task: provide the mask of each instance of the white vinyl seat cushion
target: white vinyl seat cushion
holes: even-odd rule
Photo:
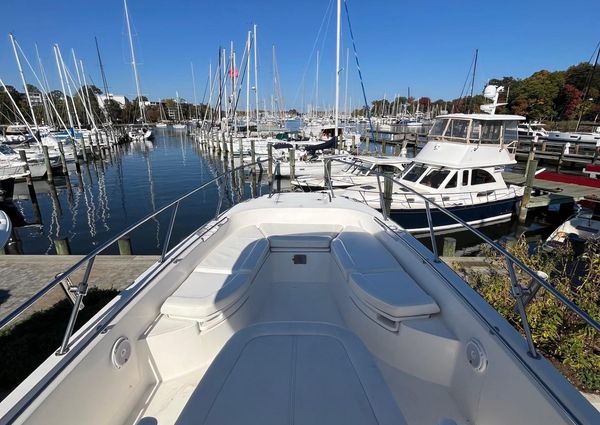
[[[277,425],[281,424],[312,425],[316,424],[343,425],[405,425],[405,420],[373,357],[359,338],[348,330],[330,324],[306,322],[271,322],[250,326],[235,333],[219,353],[192,394],[177,421],[178,425],[239,425],[246,424]]]
[[[260,230],[255,226],[247,226],[230,235],[212,250],[207,257],[202,260],[194,270],[196,272],[201,272],[231,274],[235,272],[255,270],[267,254],[269,249],[268,241],[264,237]]]
[[[397,269],[400,267],[397,261],[385,247],[371,234],[359,228],[347,227],[331,242],[331,249],[343,272],[347,275],[353,271],[364,272]]]
[[[225,309],[236,302],[245,292],[251,281],[249,272],[241,272],[232,274],[193,272],[170,297],[166,299],[161,308],[161,313],[171,317],[191,319],[200,321],[216,313]]]
[[[438,313],[440,309],[436,302],[426,293],[420,287],[404,270],[399,270],[364,273],[352,273],[349,278],[350,287],[353,292],[361,301],[389,317],[398,319],[428,316]]]

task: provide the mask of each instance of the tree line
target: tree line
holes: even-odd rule
[[[566,70],[556,71],[539,70],[523,80],[508,76],[489,80],[488,84],[504,86],[505,92],[500,95],[499,102],[508,104],[497,109],[497,113],[510,113],[525,116],[528,120],[547,121],[566,121],[578,119],[580,115],[584,121],[597,121],[600,116],[600,73],[593,71],[593,66],[589,63],[585,62],[570,67]],[[479,105],[490,102],[479,94],[472,96],[464,96],[450,100],[438,99],[434,101],[427,97],[419,98],[400,96],[390,100],[380,99],[371,102],[370,111],[373,116],[387,116],[400,114],[405,106],[407,112],[412,115],[417,111],[438,113],[442,111],[460,113],[479,112]],[[353,110],[354,116],[366,116],[366,107]]]
[[[62,91],[56,90],[50,91],[45,99],[41,102],[41,90],[34,85],[28,84],[27,88],[30,94],[37,100],[32,109],[38,124],[54,125],[61,128],[63,123],[68,127],[69,123],[67,105],[70,110],[74,125],[77,126],[77,119],[82,126],[90,128],[93,124],[90,114],[98,127],[109,121],[115,124],[136,123],[140,118],[139,102],[137,97],[130,101],[126,97],[124,106],[112,98],[104,100],[102,109],[98,96],[104,93],[94,85],[83,86],[71,96],[64,95]],[[23,122],[23,117],[30,124],[34,122],[25,92],[21,92],[12,86],[6,86],[6,90],[0,90],[0,125],[6,125]],[[165,99],[161,101],[162,105],[152,104],[145,106],[145,114],[148,122],[157,122],[163,119],[168,119],[167,108],[176,106],[176,99]],[[206,105],[199,105],[196,112],[196,106],[187,102],[181,102],[182,119],[189,119],[204,116]],[[147,102],[147,98],[142,95],[142,101]]]

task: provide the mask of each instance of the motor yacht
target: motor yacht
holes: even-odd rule
[[[332,188],[337,189],[346,188],[358,185],[369,184],[377,185],[377,174],[386,171],[391,172],[399,177],[407,164],[413,160],[405,157],[381,155],[376,156],[366,156],[342,157],[343,161],[330,161],[331,166],[343,166],[342,170],[336,171],[336,167],[329,171],[330,176],[324,176],[325,170],[324,161],[332,158],[321,158],[318,162],[319,166],[305,171],[311,171],[313,172],[304,174],[305,170],[301,169],[296,168],[297,177],[291,181],[292,186],[305,191],[312,191]]]
[[[532,122],[526,122],[518,124],[518,134],[519,138],[526,139],[531,139],[535,137],[542,138],[548,138],[548,131],[544,128],[544,124],[534,121]]]
[[[465,114],[448,114],[437,118],[429,132],[427,143],[415,157],[399,179],[394,181],[390,209],[391,218],[412,233],[429,232],[425,201],[414,196],[408,188],[426,196],[431,200],[443,206],[465,222],[477,226],[510,220],[516,211],[524,191],[522,187],[506,184],[502,176],[505,167],[516,163],[514,152],[517,139],[517,125],[524,117],[516,115],[493,114],[501,87],[487,86],[485,94],[495,102],[481,108],[489,113]],[[341,195],[364,201],[375,207],[379,205],[381,194],[380,187],[371,183],[350,187]],[[451,230],[461,226],[455,220],[434,208],[430,211],[435,230]]]

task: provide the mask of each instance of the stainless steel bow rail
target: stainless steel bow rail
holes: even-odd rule
[[[213,184],[229,176],[234,176],[235,172],[257,165],[262,175],[262,164],[266,159],[242,165],[217,175],[212,179],[159,209],[151,213],[113,237],[69,268],[65,272],[61,273],[24,303],[6,317],[0,321],[0,331],[11,323],[30,307],[57,285],[67,282],[69,291],[75,296],[71,298],[74,302],[64,336],[60,347],[56,354],[63,355],[68,352],[70,339],[73,332],[77,317],[82,305],[83,300],[87,293],[89,279],[96,257],[119,240],[147,222],[168,210],[172,208],[168,229],[163,243],[161,256],[159,262],[163,262],[167,257],[169,245],[179,206],[182,201]],[[71,275],[85,265],[85,271],[81,282],[75,286],[71,284]],[[216,219],[220,213],[221,203],[219,202],[215,216]]]
[[[511,282],[511,293],[515,300],[527,342],[529,356],[536,359],[540,357],[534,343],[526,311],[526,305],[535,296],[536,288],[543,287],[555,298],[597,331],[600,332],[600,324],[588,314],[581,309],[536,272],[532,270],[504,248],[439,204],[396,179],[392,174],[375,170],[377,176],[379,197],[379,206],[383,214],[385,222],[389,220],[389,206],[385,206],[387,201],[382,190],[381,178],[386,182],[398,185],[415,196],[423,200],[425,204],[425,211],[427,218],[435,263],[440,261],[436,243],[434,227],[431,216],[430,205],[442,212],[454,220],[467,230],[474,234],[490,246],[505,259]],[[531,278],[532,285],[527,286],[520,285],[515,269],[515,265]],[[382,225],[396,234],[398,232],[380,220],[376,220]],[[342,159],[332,158],[327,158],[326,161],[336,161],[348,163]],[[329,177],[329,190],[332,197],[334,192]]]

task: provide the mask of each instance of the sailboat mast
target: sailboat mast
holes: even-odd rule
[[[73,109],[78,128],[82,128],[78,113],[74,102],[74,98],[71,87],[70,81],[71,77],[69,74],[62,56],[60,48],[57,44],[56,49],[58,53],[59,60],[62,67],[63,72],[66,83],[67,88],[71,101],[71,105]]]
[[[249,126],[250,121],[249,116],[250,118],[250,78],[249,74],[250,70],[250,60],[251,38],[251,31],[248,31],[247,42],[247,58],[246,67],[248,75],[246,77],[246,137],[250,138],[250,124]]]
[[[257,129],[258,131],[259,113],[259,107],[258,84],[258,75],[257,68],[258,70],[257,57],[257,26],[258,25],[254,24],[253,29],[253,37],[254,59],[254,89],[255,95],[256,113],[256,117]]]
[[[44,108],[46,120],[48,125],[54,126],[54,122],[53,117],[47,103],[51,102],[48,97],[49,91],[49,87],[45,73],[44,67],[39,53],[38,47],[36,42],[35,47],[39,70],[43,89],[42,97]]]
[[[591,84],[593,80],[594,75],[598,62],[600,55],[600,42],[597,48],[597,50],[595,59],[594,64],[586,82],[585,89],[582,98],[582,102],[586,101]],[[575,131],[578,131],[582,118],[584,110],[583,105],[581,106]]]
[[[317,49],[316,58],[316,84],[315,105],[315,118],[318,118],[319,98],[319,52]]]
[[[38,126],[30,96],[29,92],[20,60],[16,47],[15,43],[15,39],[12,33],[9,33],[9,35],[12,45],[17,65],[18,69],[22,82],[25,92],[33,122],[35,130],[38,130]]]
[[[472,77],[470,95],[469,108],[468,112],[470,113],[472,112],[473,98],[474,86],[475,82],[476,72],[478,57],[478,49],[476,49],[475,52],[474,62],[473,73]]]
[[[338,139],[339,129],[339,81],[340,59],[341,28],[341,0],[337,0],[337,19],[336,42],[336,59],[335,82],[335,110],[334,115],[335,127],[335,131],[334,133],[338,147],[342,147]]]
[[[66,107],[69,123],[71,130],[73,129],[74,125],[70,110],[65,87],[62,70],[60,63],[58,52],[58,47],[56,44],[52,47],[54,48],[55,57],[62,89],[63,97],[64,102]]]
[[[191,70],[192,74],[193,90],[194,99],[195,113],[195,117],[198,121],[198,106],[197,102],[196,89],[195,76],[193,62],[191,62]]]
[[[140,116],[143,124],[146,122],[145,112],[144,107],[144,103],[141,97],[141,90],[139,81],[139,77],[137,69],[136,61],[131,29],[130,22],[129,14],[127,4],[127,0],[123,0],[124,4],[125,13],[130,49],[132,60],[132,66],[134,74],[135,84],[136,82],[136,88],[138,103],[140,110]]]

